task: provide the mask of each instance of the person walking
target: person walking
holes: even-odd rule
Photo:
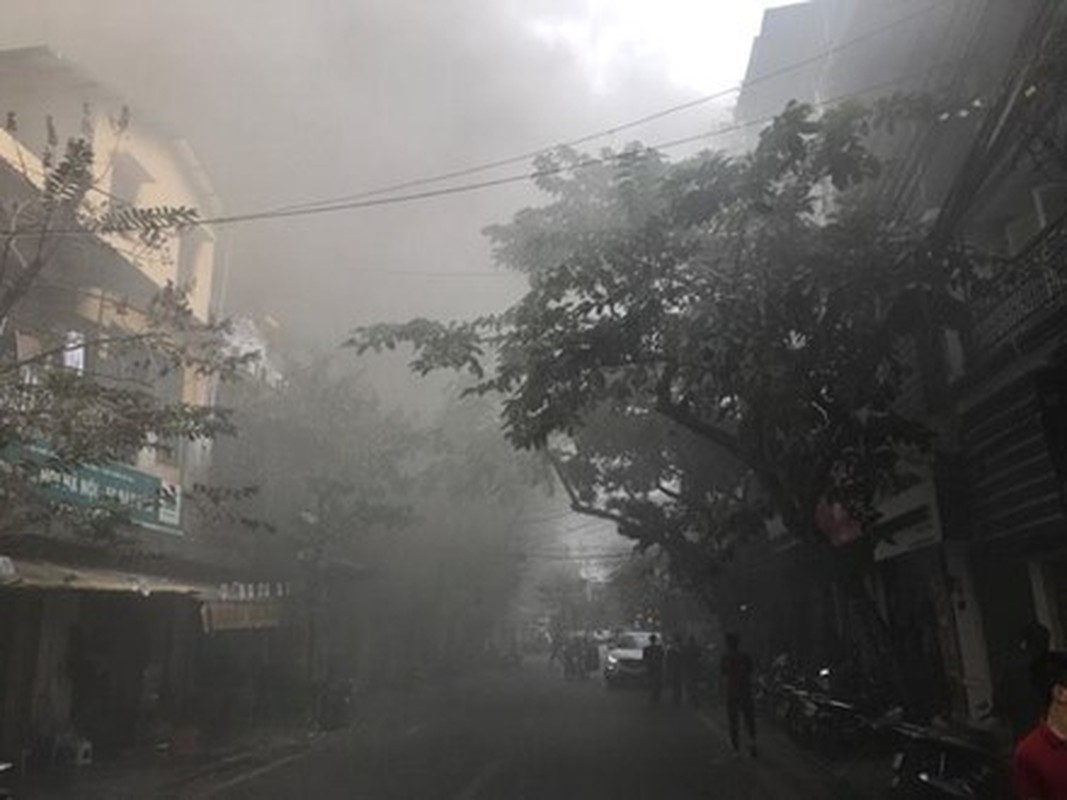
[[[587,675],[594,674],[599,671],[600,665],[600,660],[599,651],[596,643],[593,638],[587,636],[585,640],[584,661],[584,670]]]
[[[659,703],[662,691],[663,683],[664,650],[659,641],[659,637],[655,634],[651,634],[649,638],[649,644],[643,648],[642,655],[651,702],[655,705]]]
[[[563,647],[563,654],[564,676],[567,680],[573,680],[580,677],[581,653],[581,645],[577,634],[572,634],[567,639]]]
[[[739,752],[740,746],[739,726],[743,718],[749,741],[749,752],[753,757],[757,756],[756,733],[753,695],[752,690],[753,664],[750,656],[740,650],[740,636],[734,632],[726,635],[726,651],[721,658],[720,669],[723,681],[731,745],[735,753]]]
[[[1012,765],[1013,777],[1017,800],[1064,800],[1067,796],[1067,656],[1061,653],[1049,653],[1042,659],[1041,674],[1033,676],[1044,681],[1046,704],[1044,717],[1015,748]]]
[[[562,664],[563,662],[564,640],[563,635],[560,631],[556,631],[550,634],[550,651],[547,664],[551,667],[558,662]]]

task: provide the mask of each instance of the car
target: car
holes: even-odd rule
[[[650,642],[654,632],[638,631],[626,631],[618,635],[608,647],[603,672],[605,683],[608,688],[615,688],[626,685],[643,685],[646,679],[646,671],[643,658],[643,650]]]

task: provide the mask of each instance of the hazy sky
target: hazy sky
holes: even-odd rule
[[[8,0],[0,46],[48,44],[129,96],[136,112],[159,117],[188,138],[208,169],[229,211],[241,212],[336,196],[519,153],[580,135],[729,86],[741,78],[764,5],[782,4],[756,0],[207,0]],[[493,271],[481,227],[504,219],[536,197],[523,186],[464,196],[285,222],[247,224],[235,228],[230,306],[272,312],[295,334],[332,343],[357,323],[415,315],[464,316],[494,310],[520,289],[518,279]],[[649,142],[709,129],[724,111],[703,107],[637,131],[606,138],[595,147],[641,138]]]

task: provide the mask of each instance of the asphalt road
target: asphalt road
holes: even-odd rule
[[[230,776],[199,795],[227,800],[262,800],[266,798],[336,798],[376,800],[585,800],[643,798],[740,800],[837,798],[818,773],[769,741],[757,758],[733,756],[725,740],[719,713],[674,708],[668,703],[653,707],[640,691],[607,691],[599,680],[570,683],[541,664],[526,663],[518,673],[465,681],[452,688],[400,703],[381,718],[365,724],[314,749],[259,765],[246,773]]]

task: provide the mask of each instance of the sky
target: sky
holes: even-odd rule
[[[48,44],[130,98],[134,112],[158,118],[187,139],[204,164],[229,212],[238,213],[334,197],[518,154],[596,131],[734,85],[742,78],[764,6],[781,4],[756,0],[216,0],[8,0],[0,47]],[[498,310],[521,292],[521,280],[494,268],[481,230],[539,199],[528,186],[518,186],[376,209],[234,226],[227,302],[231,311],[269,313],[281,322],[290,337],[332,347],[355,325],[420,316],[466,317]],[[722,101],[591,143],[590,147],[620,146],[637,137],[649,143],[712,129],[728,113]],[[523,170],[514,166],[479,178]]]

